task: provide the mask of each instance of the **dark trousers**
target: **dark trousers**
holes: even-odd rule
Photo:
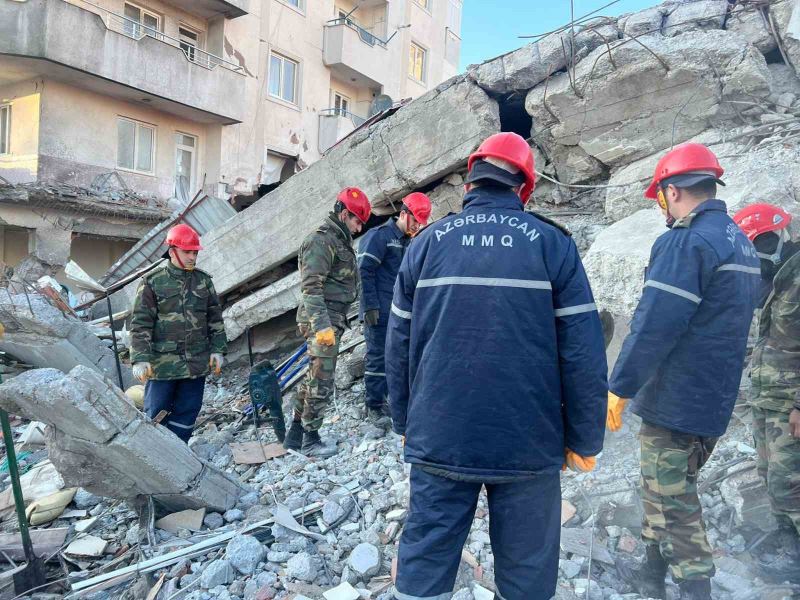
[[[205,376],[192,379],[164,380],[148,380],[146,384],[144,405],[147,416],[153,420],[162,409],[170,413],[161,423],[187,444],[192,433],[195,422],[201,408],[204,390]]]
[[[555,473],[513,483],[486,484],[489,509],[489,533],[495,561],[495,580],[498,598],[505,600],[549,600],[555,592],[558,570],[560,531],[560,475]],[[453,591],[463,547],[470,531],[482,483],[457,481],[431,474],[414,464],[410,478],[411,489],[410,510],[399,545],[395,597],[399,600],[435,600]]]
[[[365,374],[366,402],[367,406],[379,407],[387,401],[388,393],[385,371],[385,344],[387,329],[387,324],[378,323],[374,326],[364,326],[364,334],[367,346],[367,352],[365,362]]]

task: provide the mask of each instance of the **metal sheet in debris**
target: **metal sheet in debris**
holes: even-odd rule
[[[193,201],[188,208],[173,213],[169,219],[157,225],[152,229],[130,250],[118,260],[100,280],[101,284],[107,287],[161,256],[165,249],[163,245],[168,231],[174,224],[182,222],[192,226],[201,236],[211,230],[217,227],[236,214],[235,209],[225,200],[210,196],[201,196]]]

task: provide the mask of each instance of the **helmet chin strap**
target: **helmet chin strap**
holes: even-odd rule
[[[190,271],[194,270],[194,266],[190,266],[188,267],[184,264],[174,246],[169,249],[174,251],[171,254],[182,270]]]
[[[778,232],[779,241],[775,251],[773,254],[769,254],[757,252],[757,256],[761,259],[767,260],[776,265],[780,264],[782,261],[781,255],[784,244],[788,239],[789,237],[787,229],[783,229]]]

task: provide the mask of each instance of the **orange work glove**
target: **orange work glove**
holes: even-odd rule
[[[628,399],[624,399],[609,391],[608,394],[608,401],[606,426],[610,431],[615,432],[619,430],[622,426],[622,415]]]
[[[566,468],[576,472],[588,472],[593,470],[596,465],[596,457],[584,457],[566,448],[565,451],[565,464],[562,466],[562,470],[566,470]]]
[[[318,344],[326,346],[333,346],[335,343],[335,333],[333,328],[329,327],[315,333],[315,340]]]

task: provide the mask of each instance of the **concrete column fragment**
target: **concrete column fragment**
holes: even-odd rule
[[[162,426],[154,424],[135,408],[119,389],[90,368],[79,366],[66,374],[54,369],[36,369],[18,376],[0,386],[0,407],[48,424],[46,440],[50,458],[67,485],[83,487],[93,493],[108,497],[127,498],[148,494],[170,510],[196,509],[204,506],[216,511],[229,510],[246,490],[239,482],[199,459],[181,440]]]

